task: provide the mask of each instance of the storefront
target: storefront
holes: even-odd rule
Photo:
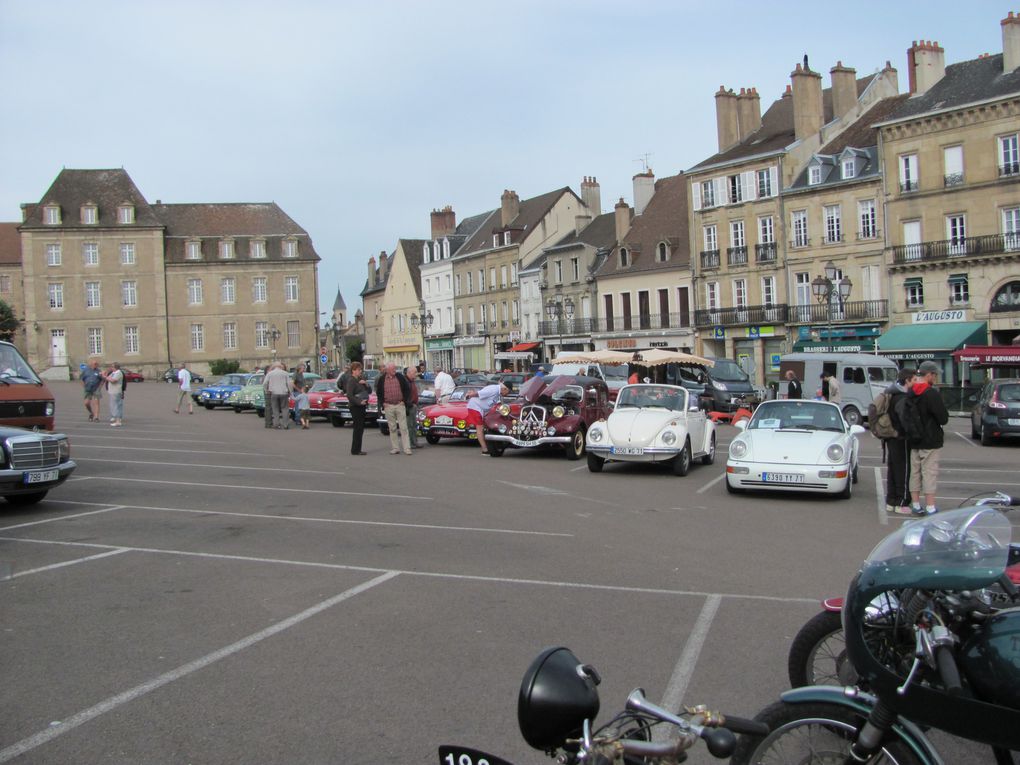
[[[459,337],[453,339],[454,351],[454,366],[461,369],[481,370],[485,371],[489,370],[488,345],[485,337],[477,336],[470,337]]]
[[[978,373],[974,375],[969,375],[964,371],[965,377],[983,379],[986,369],[991,377],[1020,377],[1020,346],[1012,345],[996,345],[992,346],[968,346],[953,352],[952,356],[955,361]]]
[[[497,368],[504,370],[508,369],[515,372],[530,372],[532,365],[537,357],[542,342],[524,342],[514,344],[507,349],[496,352],[494,356]]]
[[[433,372],[437,369],[441,369],[448,370],[454,368],[454,343],[453,338],[443,338],[441,339],[426,339],[427,366],[428,372]]]
[[[756,386],[763,386],[779,380],[779,358],[787,347],[787,338],[782,327],[769,325],[734,327],[714,327],[709,330],[709,334],[701,338],[699,355],[712,358],[729,358],[736,361]]]
[[[916,366],[923,361],[933,361],[940,366],[940,383],[956,386],[970,381],[960,375],[959,366],[954,363],[953,353],[967,345],[982,345],[987,342],[987,326],[985,322],[969,321],[943,321],[944,316],[954,317],[957,312],[921,312],[913,315],[913,323],[894,326],[878,338],[877,353],[896,361],[900,367]]]
[[[417,366],[421,359],[420,355],[421,347],[416,344],[412,345],[389,346],[384,346],[385,359],[386,363],[394,362],[399,369],[409,366]]]
[[[864,324],[858,325],[827,327],[814,327],[804,326],[798,327],[797,338],[793,346],[793,352],[819,352],[874,353],[881,330],[878,324]]]

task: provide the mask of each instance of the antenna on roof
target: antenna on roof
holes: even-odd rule
[[[640,157],[631,161],[637,162],[641,162],[643,167],[642,172],[647,173],[649,169],[649,160],[652,155],[651,153],[645,153]]]

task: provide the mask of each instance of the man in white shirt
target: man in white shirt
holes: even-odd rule
[[[187,397],[189,414],[193,414],[193,402],[191,398],[191,373],[186,368],[185,362],[181,362],[177,375],[179,386],[179,398],[174,412],[179,414],[183,402]]]
[[[434,383],[436,402],[443,404],[448,403],[450,396],[455,388],[455,383],[451,375],[445,371],[442,367],[437,367]]]

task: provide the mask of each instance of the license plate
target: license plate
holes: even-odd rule
[[[23,480],[25,484],[45,483],[58,480],[59,476],[59,470],[48,470],[46,471],[36,471],[24,473]]]
[[[452,425],[453,421],[452,417],[448,416],[440,416],[435,419],[436,424],[441,425]]]
[[[762,472],[762,478],[763,482],[772,483],[804,483],[804,474],[796,474],[776,473]]]
[[[643,448],[639,447],[611,447],[611,454],[624,455],[639,455],[643,454]]]
[[[1007,420],[1007,422],[1010,426],[1020,426],[1020,418],[1011,418]]]

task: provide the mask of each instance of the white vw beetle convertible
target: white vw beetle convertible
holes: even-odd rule
[[[726,486],[730,494],[745,489],[821,492],[849,498],[858,476],[859,443],[856,436],[866,430],[858,425],[848,426],[837,404],[819,401],[797,400],[772,400],[760,404],[750,420],[735,424],[743,432],[730,443],[726,472]]]
[[[601,472],[606,461],[637,462],[670,462],[676,475],[687,475],[693,460],[699,457],[706,466],[714,461],[716,446],[715,423],[709,420],[686,389],[680,386],[653,384],[635,384],[622,388],[613,411],[607,419],[596,422],[588,429],[586,438],[587,462],[590,472]]]

